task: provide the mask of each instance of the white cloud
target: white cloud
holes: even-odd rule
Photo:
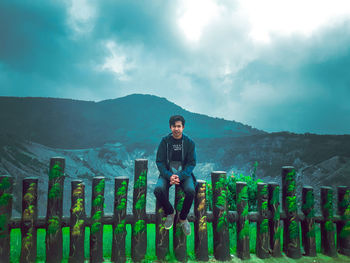
[[[178,12],[178,19],[177,23],[180,28],[183,32],[187,39],[193,42],[197,42],[200,38],[202,34],[203,28],[211,22],[214,18],[218,16],[219,12],[219,7],[214,1],[210,0],[183,0],[180,4]]]
[[[92,2],[87,0],[68,0],[70,1],[66,1],[66,3],[68,10],[68,25],[78,34],[83,34],[91,32],[94,27],[94,21],[96,17],[96,7],[92,5]]]
[[[247,21],[251,24],[252,28],[249,34],[255,40],[259,42],[270,42],[271,38],[274,34],[287,36],[295,33],[299,33],[308,36],[321,27],[335,22],[339,19],[346,17],[350,14],[350,2],[345,0],[335,0],[331,1],[323,0],[310,0],[306,1],[300,0],[266,0],[262,1],[256,0],[240,0],[240,8],[247,17]]]
[[[105,43],[105,47],[107,50],[109,54],[106,58],[103,64],[98,66],[97,69],[100,70],[105,71],[109,71],[114,73],[118,80],[122,81],[126,81],[130,79],[129,78],[127,74],[127,72],[135,67],[131,60],[126,54],[126,53],[122,47],[117,45],[116,42],[110,40]]]

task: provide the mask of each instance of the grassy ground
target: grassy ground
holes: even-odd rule
[[[256,257],[255,253],[256,231],[256,225],[255,223],[250,226],[250,245],[251,259],[243,262],[261,262],[267,263],[282,262],[313,262],[317,263],[334,262],[350,262],[350,258],[345,256],[339,255],[338,258],[330,258],[319,253],[317,257],[303,257],[298,260],[293,260],[284,256],[283,258],[272,258],[262,260]],[[155,248],[155,224],[148,224],[147,229],[147,253],[145,257],[145,261],[148,262],[156,261]],[[13,229],[11,232],[11,262],[19,262],[21,246],[21,236],[20,229]],[[104,225],[103,250],[103,254],[106,262],[110,262],[112,243],[112,225]],[[39,229],[37,239],[37,262],[45,262],[45,229]],[[68,262],[69,250],[69,228],[65,227],[63,230],[63,262]],[[192,234],[187,239],[187,249],[189,262],[196,262],[194,254],[194,232],[193,225],[191,222],[192,228]],[[231,262],[242,262],[242,261],[235,256],[236,252],[236,233],[235,228],[230,230],[230,247],[232,258]],[[208,248],[211,262],[216,261],[213,257],[213,242],[212,227],[211,223],[208,223]],[[128,262],[131,262],[130,256],[131,254],[131,226],[127,224],[126,250],[126,254],[128,258]],[[89,259],[89,239],[90,229],[86,227],[85,244],[85,258]],[[169,261],[176,261],[173,255],[172,232],[170,230],[170,250]],[[317,248],[317,252],[320,252],[320,239],[321,241],[319,227],[316,232]]]

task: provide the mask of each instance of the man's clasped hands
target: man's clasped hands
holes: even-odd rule
[[[178,175],[174,174],[170,177],[170,185],[174,185],[172,184],[178,185],[180,184],[180,180]]]

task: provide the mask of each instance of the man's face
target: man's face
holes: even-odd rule
[[[185,126],[183,126],[181,121],[176,121],[175,124],[170,126],[172,133],[173,137],[176,139],[180,139],[182,136],[183,131],[184,127]]]

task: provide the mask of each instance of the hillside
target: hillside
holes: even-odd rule
[[[151,147],[158,143],[161,137],[169,132],[168,121],[170,116],[176,114],[183,115],[187,121],[185,131],[190,130],[192,138],[215,138],[244,136],[263,133],[263,132],[246,125],[237,122],[224,120],[190,112],[165,99],[150,95],[133,94],[122,98],[97,102],[49,98],[32,98],[0,97],[0,134],[7,134],[38,143],[49,147],[71,149],[95,147],[101,146],[105,143],[118,141],[130,147],[138,146]]]

